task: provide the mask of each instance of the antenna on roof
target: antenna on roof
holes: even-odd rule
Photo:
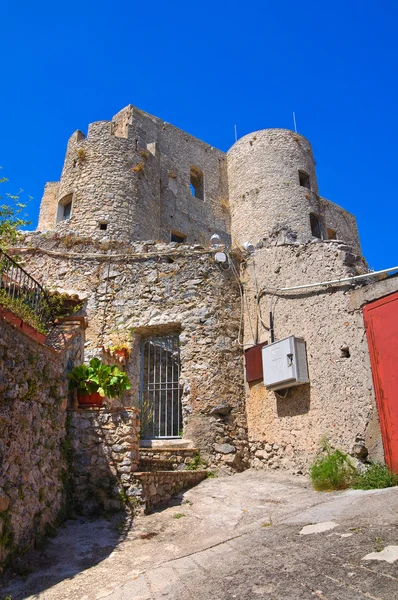
[[[295,112],[293,112],[293,118],[295,133],[297,133],[297,129],[296,120]]]
[[[236,142],[238,138],[237,137],[237,127],[235,123],[234,128],[235,138],[235,142]]]

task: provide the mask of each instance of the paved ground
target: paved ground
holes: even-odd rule
[[[41,552],[35,552],[28,560],[35,570],[23,579],[14,579],[1,589],[0,598],[54,600],[233,600],[317,600],[398,600],[398,488],[367,492],[352,491],[323,494],[313,492],[306,479],[255,471],[247,471],[232,477],[208,480],[179,497],[174,505],[151,515],[139,518],[129,527],[114,521],[80,519],[68,522]],[[391,561],[363,559],[368,555]]]

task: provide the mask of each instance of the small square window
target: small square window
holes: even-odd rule
[[[186,236],[180,233],[171,232],[170,239],[171,242],[184,243],[185,239],[186,241]]]
[[[337,238],[337,234],[336,230],[330,229],[332,228],[327,228],[328,239],[331,240],[336,240]]]
[[[108,224],[103,222],[99,224],[99,229],[103,231],[106,231],[108,226]]]

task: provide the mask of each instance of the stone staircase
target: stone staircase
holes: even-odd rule
[[[148,441],[142,440],[140,444],[138,471],[134,472],[134,478],[137,489],[135,496],[144,511],[148,512],[155,507],[166,503],[174,496],[182,491],[199,483],[208,476],[205,469],[188,470],[184,467],[198,454],[198,449],[194,447],[191,441],[179,440],[154,440]]]
[[[183,440],[169,440],[157,441],[141,441],[140,448],[140,454],[138,470],[142,472],[165,471],[179,471],[184,470],[185,466],[198,454],[198,449],[193,446],[192,442]]]

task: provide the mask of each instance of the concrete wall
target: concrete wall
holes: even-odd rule
[[[68,466],[65,457],[65,413],[67,401],[67,384],[65,373],[68,366],[81,359],[82,338],[80,328],[63,332],[63,349],[59,353],[35,341],[1,318],[0,327],[0,564],[18,552],[26,551],[36,539],[51,530],[54,523],[65,514],[64,509],[66,500],[64,484]]]
[[[61,238],[55,233],[46,235],[34,234],[27,236],[26,242],[32,245],[23,256],[29,271],[39,282],[45,282],[47,287],[72,291],[87,299],[86,310],[89,326],[86,332],[86,358],[101,353],[101,346],[109,347],[124,340],[129,342],[131,354],[126,367],[132,382],[132,389],[123,402],[127,406],[138,406],[140,378],[140,338],[144,336],[173,332],[179,333],[181,361],[182,402],[185,438],[191,439],[212,464],[223,465],[227,468],[240,469],[247,463],[247,444],[243,386],[241,349],[237,341],[239,326],[240,304],[238,287],[231,271],[221,271],[214,261],[212,252],[184,246],[175,249],[174,244],[150,244],[121,245],[105,254],[96,248],[95,243],[81,246],[81,240],[76,237],[76,246],[71,245],[70,237]],[[216,450],[224,444],[230,450],[226,452]]]
[[[358,444],[366,445],[372,459],[384,459],[377,413],[374,399],[368,350],[361,308],[350,304],[351,285],[341,285],[336,287],[277,293],[268,288],[279,288],[350,276],[366,271],[362,261],[351,264],[352,255],[338,242],[319,242],[302,245],[265,245],[247,260],[247,266],[243,273],[249,306],[245,319],[245,344],[253,345],[251,329],[256,330],[255,287],[253,273],[253,262],[256,267],[258,289],[263,290],[259,304],[263,322],[269,324],[269,311],[273,311],[276,340],[292,335],[303,337],[306,343],[310,383],[291,388],[286,397],[267,390],[261,381],[248,384],[246,399],[250,448],[254,456],[253,467],[265,464],[272,468],[283,467],[305,472],[312,460],[322,436],[327,436],[334,446],[351,453]],[[259,323],[259,341],[269,341],[269,332]]]

